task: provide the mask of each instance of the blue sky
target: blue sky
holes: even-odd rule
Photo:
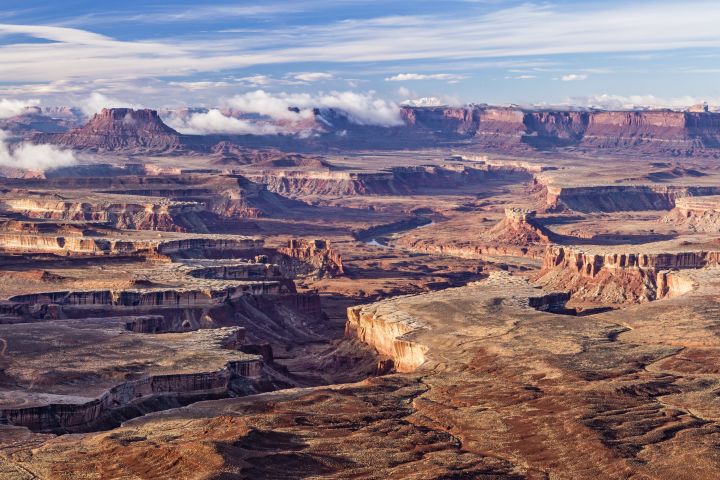
[[[276,96],[298,99],[300,94],[311,95],[310,103],[323,94],[324,102],[333,102],[330,92],[355,92],[370,102],[381,99],[392,103],[431,97],[435,103],[554,104],[596,105],[614,108],[638,104],[680,106],[703,100],[720,104],[720,1],[573,1],[523,2],[494,0],[396,1],[369,0],[228,2],[166,1],[92,1],[2,0],[0,12],[0,98],[38,101],[44,104],[111,103],[157,107],[190,105],[211,106],[227,104],[229,99],[263,90],[266,101]]]

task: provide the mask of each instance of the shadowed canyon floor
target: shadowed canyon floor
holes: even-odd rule
[[[72,167],[27,178],[0,177],[0,477],[12,479],[271,478],[549,479],[608,478],[677,479],[711,478],[720,467],[719,277],[720,257],[720,172],[705,156],[669,159],[588,156],[582,152],[530,153],[520,158],[480,153],[474,148],[362,151],[312,155],[256,150],[226,143],[210,151],[174,151],[182,140],[152,115],[154,140],[124,133],[132,163],[117,152],[98,154],[105,164]],[[106,123],[115,130],[112,113],[105,113],[96,126],[79,131],[88,144]],[[77,138],[66,132],[57,141],[71,147]],[[141,152],[155,144],[163,148],[151,156]]]

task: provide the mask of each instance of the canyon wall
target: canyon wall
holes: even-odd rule
[[[559,211],[568,209],[586,213],[597,212],[631,211],[652,210],[669,210],[673,208],[677,199],[696,196],[720,195],[720,187],[707,187],[646,185],[598,186],[576,187],[559,187],[551,184],[549,180],[539,176],[535,181],[546,190],[546,204],[549,211]]]
[[[0,250],[11,252],[42,252],[72,255],[164,255],[169,256],[178,255],[189,256],[250,255],[254,251],[262,249],[264,244],[263,240],[250,238],[212,237],[202,237],[163,241],[151,240],[130,240],[95,237],[71,236],[31,235],[16,233],[0,233]]]
[[[258,183],[266,184],[269,190],[276,193],[300,196],[305,195],[389,195],[410,194],[434,188],[451,188],[480,183],[489,180],[505,179],[522,181],[531,179],[529,173],[524,169],[511,166],[489,165],[478,162],[478,166],[455,165],[449,164],[406,167],[396,167],[380,172],[354,172],[316,171],[312,172],[287,170],[287,171],[270,170],[247,174],[249,178]]]
[[[92,307],[96,306],[119,307],[123,308],[162,307],[180,308],[189,307],[207,306],[221,303],[241,295],[275,295],[280,294],[280,282],[251,282],[213,289],[199,289],[185,288],[163,289],[125,290],[94,290],[46,292],[12,296],[9,301],[18,303],[41,304],[52,304],[76,307],[88,306]]]
[[[405,107],[403,113],[407,125],[412,128],[438,132],[443,135],[469,138],[487,148],[506,149],[546,149],[568,147],[587,150],[602,150],[611,153],[631,152],[645,154],[662,154],[672,156],[685,156],[696,155],[717,157],[720,153],[720,114],[709,112],[688,112],[664,110],[630,111],[544,111],[482,106],[453,107]]]
[[[586,302],[605,305],[644,302],[679,295],[693,289],[693,283],[680,272],[685,269],[695,269],[720,266],[720,251],[698,251],[667,253],[612,253],[600,254],[588,253],[568,247],[552,246],[547,249],[542,269],[535,280],[547,289],[570,291],[573,301],[581,303]]]
[[[348,318],[345,332],[346,336],[357,339],[371,346],[381,355],[391,358],[395,369],[399,372],[412,372],[425,362],[425,356],[429,348],[412,340],[409,335],[423,327],[412,318],[408,318],[400,312],[379,313],[377,303],[369,305],[352,307],[348,308]]]
[[[159,199],[135,202],[130,199],[119,200],[99,199],[95,202],[88,200],[65,200],[42,197],[26,196],[22,198],[6,198],[1,201],[0,205],[9,211],[18,213],[27,218],[95,222],[106,224],[115,228],[141,230],[175,231],[183,232],[191,225],[196,232],[207,232],[200,217],[204,212],[203,206],[195,202],[175,202]]]
[[[193,402],[205,398],[219,398],[227,395],[233,378],[245,377],[249,380],[257,380],[262,373],[263,362],[260,356],[252,359],[228,362],[225,368],[215,371],[166,375],[153,375],[142,379],[128,381],[111,388],[97,399],[82,403],[52,403],[40,406],[21,408],[0,408],[0,423],[26,427],[35,432],[57,432],[61,433],[88,431],[102,426],[103,421],[115,422],[107,418],[117,411],[153,400],[158,404],[163,396],[171,397],[174,403],[182,402],[183,397],[190,397]]]

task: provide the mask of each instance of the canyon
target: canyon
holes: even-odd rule
[[[315,135],[185,135],[163,123],[193,112],[104,109],[84,124],[69,111],[52,124],[39,124],[40,109],[14,130],[31,140],[77,151],[84,161],[44,172],[7,171],[0,179],[0,478],[444,478],[706,478],[718,470],[718,269],[720,265],[720,168],[715,163],[720,125],[715,112],[535,110],[472,105],[464,107],[401,107],[401,126],[360,125],[332,109],[316,109],[302,127]]]

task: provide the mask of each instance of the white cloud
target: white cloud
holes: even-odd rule
[[[8,134],[0,129],[0,166],[7,167],[30,170],[43,171],[54,168],[72,165],[78,163],[72,151],[59,149],[54,146],[45,144],[36,145],[31,143],[25,142],[19,144],[11,147],[8,142]]]
[[[193,91],[213,89],[229,87],[232,85],[228,82],[222,81],[217,82],[211,81],[188,81],[186,82],[168,82],[169,86],[179,87],[186,90]]]
[[[441,73],[429,74],[407,73],[399,74],[394,76],[385,78],[385,81],[389,81],[393,82],[398,81],[406,81],[429,80],[441,80],[456,81],[461,80],[466,78],[465,76],[456,74]]]
[[[561,77],[562,82],[563,81],[578,81],[587,79],[589,77],[585,74],[566,74]]]
[[[314,82],[330,80],[334,78],[334,75],[324,72],[307,72],[303,73],[296,74],[292,77],[297,80],[305,82]]]
[[[401,105],[405,106],[420,107],[455,106],[459,106],[461,103],[458,99],[450,96],[443,96],[441,97],[433,96],[431,97],[423,97],[415,99],[410,99],[402,101]]]
[[[242,112],[260,114],[276,119],[295,121],[299,121],[313,117],[313,108],[332,108],[346,113],[349,119],[355,123],[365,125],[380,125],[389,126],[402,124],[397,104],[378,98],[373,92],[365,93],[357,93],[352,91],[323,93],[314,95],[303,93],[292,94],[283,92],[274,94],[261,90],[234,96],[226,101],[227,105]],[[290,110],[297,107],[298,112]]]
[[[522,80],[535,79],[536,77],[535,75],[521,74],[522,75],[510,76],[505,76],[505,79],[518,80]]]
[[[252,86],[263,86],[272,84],[278,82],[271,77],[264,75],[254,75],[252,76],[244,77],[236,79],[240,82],[242,82]]]
[[[90,96],[79,101],[77,105],[86,116],[91,116],[105,108],[120,108],[124,107],[137,109],[144,108],[140,105],[107,96],[98,92],[93,92]]]
[[[39,105],[39,101],[35,99],[31,100],[22,100],[4,99],[0,99],[0,119],[13,117],[25,113],[28,107]]]
[[[401,97],[406,97],[406,98],[414,94],[413,93],[413,92],[407,88],[403,86],[402,86],[397,89],[397,94]]]
[[[643,108],[663,108],[682,109],[694,105],[706,102],[711,105],[720,105],[720,97],[703,97],[685,96],[664,98],[649,94],[639,95],[627,95],[604,94],[595,96],[581,97],[573,97],[566,99],[565,104],[569,105],[612,110],[625,110]]]
[[[441,60],[465,67],[478,59],[551,56],[570,54],[629,53],[637,54],[720,47],[720,33],[716,20],[720,15],[720,2],[650,0],[646,2],[567,3],[544,5],[529,3],[485,13],[472,11],[462,16],[437,15],[419,16],[401,15],[389,17],[353,19],[326,24],[269,27],[260,31],[246,29],[164,39],[119,40],[82,29],[53,26],[0,24],[0,34],[10,38],[27,36],[48,41],[29,42],[22,39],[0,46],[0,71],[5,84],[51,83],[61,81],[122,78],[151,79],[170,77],[175,79],[203,72],[214,72],[263,65],[292,64],[300,59],[305,62],[409,62]],[[177,18],[197,18],[197,11],[179,12]],[[259,13],[251,11],[236,11],[237,15]],[[399,75],[452,75],[407,73]],[[222,15],[212,10],[208,15]]]
[[[185,134],[235,134],[242,135],[246,134],[255,135],[275,135],[280,133],[284,133],[278,126],[266,123],[257,122],[231,117],[224,115],[217,109],[212,109],[207,112],[193,114],[188,118],[182,118],[175,116],[165,119],[168,125],[178,131]]]

